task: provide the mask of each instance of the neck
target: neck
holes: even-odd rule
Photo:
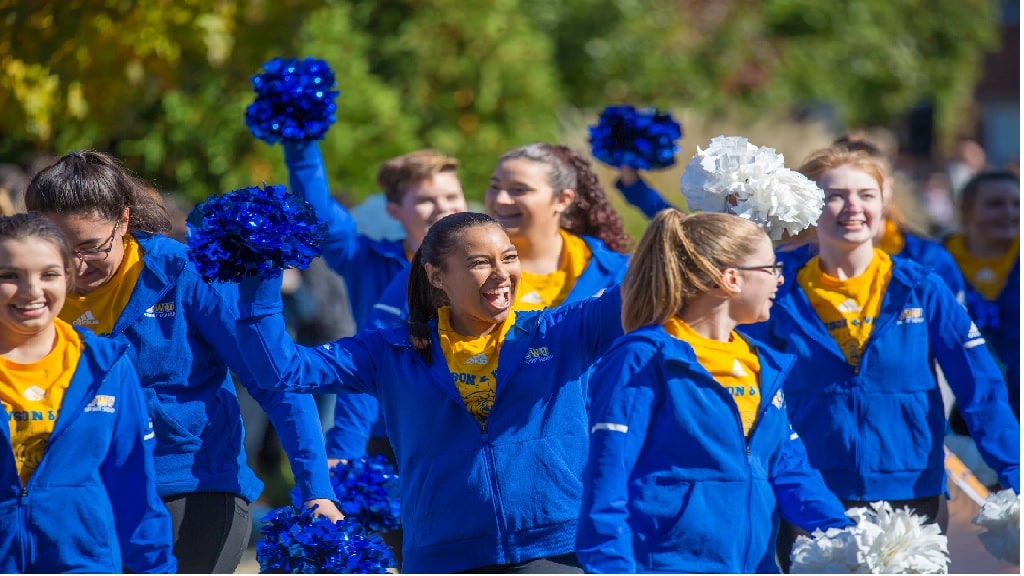
[[[826,274],[841,280],[857,277],[864,273],[869,267],[874,257],[874,246],[872,242],[865,242],[852,248],[843,247],[824,243],[819,246],[819,254],[822,271]]]
[[[979,234],[967,234],[964,236],[965,246],[969,254],[975,257],[986,259],[992,259],[1000,257],[1007,252],[1012,244],[1013,240],[991,239],[985,239]]]
[[[491,333],[498,329],[508,317],[496,322],[490,319],[482,320],[469,317],[465,317],[452,308],[449,317],[452,329],[457,333],[463,336],[480,337]]]
[[[707,339],[724,342],[728,341],[737,324],[729,312],[728,300],[709,295],[700,298],[686,305],[679,318],[698,334]]]
[[[410,253],[414,254],[419,248],[422,243],[423,235],[411,235],[407,233],[406,237],[403,241],[404,248]]]
[[[564,242],[560,234],[559,228],[547,231],[519,234],[513,240],[518,252],[522,270],[535,274],[547,274],[558,270],[561,260]]]
[[[29,335],[23,335],[7,333],[0,337],[0,355],[10,361],[22,364],[29,364],[39,361],[52,351],[56,340],[56,329],[52,323],[47,328],[37,333]]]

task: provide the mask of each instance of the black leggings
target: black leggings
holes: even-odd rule
[[[231,493],[190,493],[171,496],[164,500],[173,522],[174,554],[178,560],[178,573],[207,574],[230,574],[236,570],[247,547],[252,528],[250,502]]]
[[[462,573],[516,574],[580,574],[584,573],[575,553],[538,558],[519,563],[487,566],[462,571]]]
[[[946,533],[949,521],[947,500],[944,495],[906,500],[888,500],[893,510],[908,507],[915,514],[926,517],[926,524],[938,524],[942,534]],[[776,546],[778,564],[783,573],[788,573],[790,568],[790,557],[793,546],[800,535],[809,535],[807,532],[783,519],[781,524]],[[847,510],[858,507],[870,508],[870,503],[863,501],[845,501],[841,501]]]

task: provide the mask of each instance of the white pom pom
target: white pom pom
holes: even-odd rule
[[[801,174],[785,167],[784,157],[773,149],[755,146],[742,137],[721,136],[711,139],[706,150],[699,149],[691,159],[681,178],[680,187],[690,211],[729,212],[750,220],[757,224],[774,240],[781,239],[784,232],[793,235],[816,223],[823,209],[824,194],[814,183]]]
[[[973,523],[987,529],[979,537],[986,549],[996,557],[1013,564],[1019,564],[1020,534],[1020,497],[1014,493],[1012,489],[1006,489],[987,497],[977,517],[973,518]]]
[[[916,573],[923,574],[948,573],[948,542],[936,524],[925,525],[923,517],[915,515],[905,508],[894,511],[887,502],[875,502],[869,508],[854,508],[846,512],[857,525],[841,529],[831,528],[825,532],[817,529],[811,538],[801,536],[794,546],[791,556],[793,573]]]
[[[351,209],[350,213],[356,224],[359,233],[375,240],[400,240],[405,238],[405,233],[400,223],[389,215],[386,210],[386,197],[379,193],[367,197],[363,202]]]

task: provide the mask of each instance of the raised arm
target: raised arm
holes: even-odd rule
[[[663,197],[644,180],[635,169],[624,166],[621,170],[620,178],[616,180],[615,186],[623,195],[626,201],[641,211],[648,219],[652,219],[660,211],[674,206],[665,201]]]
[[[324,260],[332,270],[342,275],[349,273],[348,268],[360,248],[359,235],[356,223],[348,211],[331,196],[324,163],[317,141],[305,141],[285,140],[282,144],[284,149],[286,166],[289,172],[289,183],[291,190],[302,195],[313,207],[318,218],[326,223],[327,229],[326,237],[321,246]]]

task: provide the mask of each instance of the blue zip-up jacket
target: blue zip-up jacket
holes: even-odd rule
[[[945,492],[944,449],[945,413],[932,364],[938,361],[985,461],[999,473],[1000,483],[1019,492],[1020,427],[1010,408],[1002,376],[978,329],[939,276],[908,260],[893,257],[892,275],[858,368],[850,366],[796,280],[798,269],[785,269],[786,281],[779,289],[770,321],[740,328],[778,351],[797,355],[797,363],[784,384],[791,424],[804,440],[811,464],[820,471],[831,490],[842,499],[862,501],[911,499],[936,496]]]
[[[775,558],[775,538],[780,515],[809,531],[852,525],[841,503],[826,487],[819,473],[810,466],[802,443],[789,424],[781,388],[795,358],[774,353],[752,341],[760,362],[761,405],[749,439],[745,437],[735,400],[697,360],[691,345],[668,334],[661,326],[650,325],[621,337],[595,366],[592,377],[591,442],[577,542],[577,554],[586,572],[609,573],[663,572],[746,573],[779,571]]]
[[[369,318],[374,305],[394,278],[408,272],[409,264],[402,240],[375,240],[360,234],[352,215],[331,196],[322,154],[316,141],[283,141],[285,158],[292,190],[300,194],[313,206],[318,218],[326,223],[326,239],[321,245],[323,259],[333,271],[341,275],[346,284],[351,309],[357,330],[365,329],[369,324]],[[386,436],[376,400],[368,395],[347,394],[336,397],[333,427],[326,431],[326,449],[328,457],[346,459],[364,456],[369,435]]]
[[[97,337],[85,329],[77,329],[84,342],[84,349],[65,395],[43,459],[27,484],[23,488],[12,452],[8,420],[13,416],[0,407],[5,419],[0,428],[7,450],[0,458],[0,555],[0,570],[4,573],[121,573],[125,567],[136,573],[175,573],[178,566],[172,552],[172,520],[156,491],[153,461],[153,433],[136,372],[128,358],[126,345]]]
[[[469,413],[453,382],[433,324],[432,363],[428,366],[412,346],[406,328],[364,331],[318,348],[297,347],[286,335],[280,311],[279,281],[243,280],[239,334],[261,386],[307,392],[371,393],[380,400],[402,477],[403,572],[447,573],[495,564],[514,563],[573,552],[582,492],[581,478],[589,439],[586,411],[588,368],[622,331],[620,322],[621,298],[618,288],[601,297],[539,312],[519,312],[500,349],[496,379],[496,397],[485,428]]]
[[[235,331],[238,291],[236,284],[207,284],[187,257],[187,246],[171,238],[139,232],[132,232],[142,249],[144,266],[128,302],[116,322],[111,335],[130,344],[129,357],[137,368],[156,433],[155,462],[158,489],[161,497],[198,492],[223,492],[236,494],[251,502],[260,496],[264,486],[247,463],[243,442],[244,429],[235,388],[229,375],[230,367],[269,415],[289,457],[297,486],[305,499],[333,497],[316,403],[310,396],[268,392],[253,385],[242,350],[238,345]]]
[[[338,395],[335,416],[335,427],[329,434],[328,452],[333,457],[353,458],[363,455],[368,438],[388,436],[383,420],[378,416],[375,422],[371,420],[378,411],[377,401],[370,395]],[[600,239],[584,236],[584,240],[592,252],[591,261],[570,292],[565,303],[575,302],[601,293],[605,289],[622,281],[628,266],[628,256],[609,250]],[[379,302],[375,305],[368,322],[370,329],[382,329],[400,325],[408,319],[407,288],[409,272],[408,268],[398,274],[385,291]]]

